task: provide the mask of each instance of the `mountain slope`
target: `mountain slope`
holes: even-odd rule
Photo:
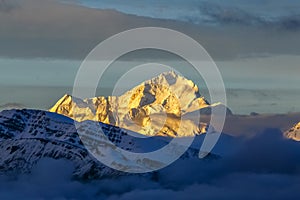
[[[296,141],[300,141],[300,122],[294,126],[290,129],[283,134],[288,138],[292,139]]]
[[[210,105],[203,96],[200,95],[198,87],[193,82],[182,77],[173,72],[166,72],[150,80],[146,81],[129,91],[120,96],[98,97],[83,100],[66,94],[49,110],[69,117],[78,121],[90,120],[97,121],[121,127],[146,135],[151,136],[158,135],[175,137],[192,136],[206,132],[207,124],[192,121],[187,117],[182,118],[182,116],[187,116],[191,113],[199,112],[202,114],[210,114],[212,106],[224,106],[220,104]],[[185,125],[185,130],[180,132],[179,128],[181,123]],[[230,113],[229,108],[227,113]]]
[[[0,113],[0,151],[1,149],[0,166],[1,172],[5,174],[10,171],[20,173],[25,173],[30,172],[33,166],[42,158],[47,157],[57,159],[64,158],[72,161],[75,166],[74,176],[83,178],[87,178],[91,175],[98,177],[100,177],[106,174],[116,173],[100,164],[89,155],[80,140],[73,124],[73,120],[57,115],[48,115],[48,112],[33,110],[11,110],[9,111],[4,111]]]
[[[0,113],[0,173],[6,174],[9,172],[28,173],[41,158],[47,157],[57,159],[67,159],[73,162],[75,167],[74,176],[80,178],[99,178],[109,176],[109,177],[121,175],[126,173],[114,170],[102,164],[89,154],[86,147],[95,148],[100,144],[107,144],[107,140],[99,138],[96,142],[93,136],[97,135],[97,129],[90,129],[91,124],[100,124],[100,126],[109,140],[119,147],[132,152],[146,152],[157,149],[167,144],[170,138],[166,137],[136,138],[131,131],[117,127],[101,123],[89,121],[81,122],[77,128],[83,130],[87,130],[85,137],[90,138],[89,142],[85,143],[85,147],[82,143],[72,120],[59,114],[36,110],[9,110]],[[189,148],[187,152],[182,155],[181,158],[189,158],[198,156],[198,149]],[[152,163],[157,161],[147,161],[149,162],[133,163],[130,167],[136,168],[141,167],[152,168]],[[127,160],[126,156],[121,157],[113,157],[116,155],[110,154],[116,164],[121,165]],[[208,157],[216,157],[212,155]]]

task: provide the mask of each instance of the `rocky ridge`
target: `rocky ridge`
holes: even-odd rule
[[[200,95],[198,87],[191,81],[171,71],[162,74],[150,80],[144,82],[120,96],[97,97],[86,99],[81,99],[68,95],[63,96],[49,111],[58,113],[69,117],[77,121],[82,121],[89,120],[98,121],[128,129],[148,136],[152,136],[156,135],[176,137],[193,136],[199,134],[205,133],[207,129],[207,124],[189,119],[189,113],[194,113],[199,111],[200,114],[211,114],[211,107],[225,106],[219,103],[210,105],[206,99]],[[180,126],[185,127],[180,129]],[[226,110],[231,113],[229,109]]]

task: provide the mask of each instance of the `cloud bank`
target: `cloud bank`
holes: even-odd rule
[[[248,140],[241,140],[239,145],[236,149],[235,153],[221,159],[201,161],[197,159],[193,160],[181,160],[164,169],[153,174],[147,174],[140,176],[126,176],[115,178],[82,182],[71,179],[72,166],[68,161],[60,160],[56,161],[47,159],[40,162],[34,170],[31,175],[23,175],[13,179],[8,179],[8,177],[1,177],[0,186],[0,195],[1,199],[12,199],[21,197],[27,199],[115,199],[151,199],[155,198],[188,199],[298,199],[300,193],[299,189],[300,183],[300,147],[298,143],[288,140],[282,138],[282,133],[276,129],[267,129],[263,134],[252,139]]]
[[[35,0],[22,1],[18,0],[12,1],[2,0],[0,3],[0,40],[1,44],[0,49],[0,56],[14,58],[18,57],[25,58],[44,58],[83,59],[98,43],[115,34],[128,29],[147,26],[156,26],[174,29],[182,32],[194,38],[204,46],[214,59],[223,60],[229,60],[241,57],[265,55],[276,55],[281,54],[300,55],[299,42],[299,15],[292,15],[271,22],[267,25],[262,19],[252,14],[238,8],[225,8],[218,6],[208,4],[197,8],[211,20],[219,25],[214,25],[202,23],[197,24],[167,19],[157,19],[126,14],[113,10],[108,10],[92,9],[76,5],[60,3],[56,1],[50,0],[41,1]],[[249,24],[262,24],[257,26],[249,26]],[[189,19],[194,21],[199,19]]]
[[[113,9],[128,14],[133,14],[139,16],[160,19],[176,20],[177,21],[190,22],[196,24],[207,24],[228,25],[228,24],[260,26],[262,29],[265,26],[282,29],[291,30],[296,30],[300,28],[299,23],[299,10],[300,6],[299,2],[292,0],[288,0],[283,3],[280,1],[242,1],[230,0],[225,2],[214,0],[209,1],[202,0],[198,1],[192,0],[183,1],[173,0],[153,0],[145,0],[141,3],[137,1],[126,1],[126,2],[118,0],[109,1],[105,0],[101,1],[93,0],[80,0],[76,1],[68,1],[70,4],[71,2],[88,7],[102,9]]]
[[[94,0],[83,0],[71,1],[73,0],[67,2],[86,6],[87,7],[102,9],[114,9],[121,12],[134,15],[161,19],[171,19],[179,21],[192,22],[196,24],[201,23],[223,23],[251,25],[265,24],[268,23],[280,24],[281,19],[288,18],[297,21],[297,13],[299,14],[300,3],[294,0],[279,1],[277,0],[267,1],[269,0],[261,1],[229,0],[225,2],[214,0],[209,1],[201,0],[187,0],[183,2],[179,0],[144,0],[143,3],[133,0],[129,0],[125,2],[120,0],[104,0],[100,1]]]

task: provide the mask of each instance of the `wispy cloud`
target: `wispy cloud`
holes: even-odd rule
[[[271,16],[265,15],[260,15],[254,12],[247,11],[237,7],[221,6],[216,4],[208,3],[202,3],[199,7],[199,9],[203,15],[207,16],[208,20],[204,22],[213,24],[222,25],[231,25],[252,26],[256,26],[262,29],[271,29],[271,28],[284,30],[291,31],[297,31],[300,27],[300,14],[296,14],[286,13],[286,15]]]
[[[105,0],[101,1],[93,0],[80,0],[76,1],[68,1],[73,2],[89,7],[103,9],[112,9],[129,14],[160,19],[169,19],[197,24],[211,24],[226,25],[230,24],[243,25],[261,26],[261,28],[266,28],[266,25],[270,27],[277,27],[289,30],[296,30],[299,26],[299,13],[300,5],[299,1],[289,0],[283,2],[277,0],[251,1],[243,1],[230,0],[225,2],[214,0],[208,1],[202,0],[198,1],[192,0],[181,1],[173,0],[163,0],[159,1],[155,0],[144,0],[142,4],[139,1],[129,0],[124,3],[124,1],[116,0]]]
[[[208,23],[218,24],[220,25],[227,24],[248,25],[255,25],[259,24],[263,22],[263,19],[260,17],[247,12],[239,8],[226,6],[221,6],[216,4],[208,3],[201,3],[203,4],[199,5],[199,9],[203,15],[207,16],[210,20],[206,21]]]
[[[295,15],[270,21],[239,8],[217,6],[214,4],[201,4],[202,6],[196,6],[194,16],[200,16],[188,20],[196,22],[194,23],[184,23],[177,20],[157,19],[126,14],[111,10],[92,9],[70,4],[63,4],[56,1],[48,0],[41,1],[37,0],[17,1],[17,6],[13,7],[6,1],[2,0],[2,10],[11,10],[8,12],[4,11],[0,12],[0,40],[1,44],[0,49],[0,57],[14,57],[34,58],[41,57],[71,59],[82,59],[100,42],[112,35],[132,28],[148,26],[159,26],[174,29],[182,32],[194,38],[204,46],[214,59],[226,60],[254,55],[258,56],[263,55],[285,54],[296,55],[300,54],[298,33],[299,27],[299,16]],[[200,18],[205,20],[208,23],[198,23]],[[169,8],[165,8],[164,11],[169,12]]]
[[[282,18],[278,21],[281,28],[285,28],[284,29],[296,31],[300,29],[300,14],[296,14],[298,15],[293,15],[284,17]]]

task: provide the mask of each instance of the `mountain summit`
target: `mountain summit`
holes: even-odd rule
[[[128,129],[149,136],[160,135],[176,137],[189,136],[206,132],[207,124],[192,120],[185,116],[198,110],[202,114],[210,114],[212,106],[224,106],[221,104],[216,104],[210,105],[206,99],[200,95],[198,87],[191,81],[179,75],[172,71],[163,73],[152,79],[144,82],[120,96],[97,97],[86,99],[81,99],[67,95],[64,96],[49,110],[69,117],[77,121],[82,121],[89,120],[98,121]]]

